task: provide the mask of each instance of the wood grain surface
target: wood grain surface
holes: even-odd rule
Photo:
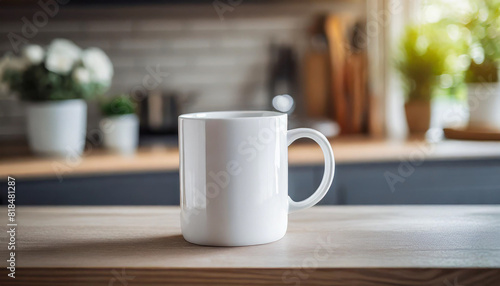
[[[100,285],[107,286],[121,286],[128,285],[132,286],[163,285],[309,285],[342,286],[356,285],[399,286],[403,285],[434,286],[500,286],[500,270],[483,268],[479,269],[437,269],[373,268],[338,268],[332,269],[324,268],[310,269],[296,268],[292,269],[276,268],[217,269],[207,268],[193,270],[189,268],[155,269],[120,268],[26,268],[15,281],[6,281],[3,285],[70,286]]]
[[[178,207],[21,207],[17,209],[17,279],[7,278],[5,268],[0,271],[0,285],[148,285],[213,284],[217,285],[246,284],[275,285],[279,284],[302,285],[500,285],[500,206],[350,206],[332,207],[317,207],[290,215],[287,235],[278,242],[258,246],[225,248],[196,246],[187,242],[181,237]],[[6,246],[0,249],[0,257],[7,257]],[[6,245],[7,237],[2,235],[0,245]],[[1,226],[0,231],[5,234],[5,227]]]
[[[500,141],[500,130],[489,129],[485,128],[478,128],[467,128],[444,128],[444,134],[447,138],[451,139],[466,140],[483,140]]]
[[[0,158],[0,178],[4,178],[9,175],[18,178],[57,178],[57,174],[61,174],[66,177],[70,176],[159,171],[177,171],[179,166],[178,151],[177,147],[156,146],[157,147],[141,147],[135,157],[124,157],[97,149],[83,154],[82,158],[78,159],[73,157],[65,158],[48,158],[32,157]],[[415,158],[427,160],[452,159],[500,158],[500,142],[446,141],[435,144],[430,144],[417,138],[405,141],[394,141],[371,139],[364,137],[349,137],[330,140],[335,156],[336,163],[375,162],[400,161]],[[303,143],[294,143],[289,148],[289,165],[323,165],[323,155],[318,145],[307,141]]]

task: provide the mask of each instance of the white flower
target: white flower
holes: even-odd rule
[[[90,48],[83,51],[82,57],[82,61],[84,65],[90,72],[91,80],[105,85],[110,85],[113,74],[113,67],[111,62],[107,55],[99,48]]]
[[[44,57],[44,51],[42,47],[38,45],[28,45],[23,48],[22,53],[23,57],[30,63],[33,65],[36,65],[42,62]]]
[[[82,67],[77,67],[73,72],[73,79],[77,82],[81,84],[86,84],[90,82],[90,73],[87,69]]]
[[[72,69],[74,65],[80,58],[81,53],[81,49],[72,42],[68,40],[62,39],[57,39],[52,41],[48,48],[47,52],[47,56],[45,66],[48,70],[56,73],[65,75],[69,73]]]
[[[59,74],[64,75],[68,74],[71,70],[75,62],[73,59],[63,55],[51,54],[53,55],[48,56],[46,61],[45,66],[48,70]]]

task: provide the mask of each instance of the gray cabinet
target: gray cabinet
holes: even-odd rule
[[[412,173],[400,171],[401,162],[359,164],[348,164],[340,165],[337,169],[333,185],[330,191],[321,202],[321,204],[337,204],[362,205],[385,204],[500,204],[500,160],[489,160],[434,161],[429,161],[415,168]],[[317,167],[318,183],[321,177],[322,168]]]
[[[16,180],[16,204],[19,205],[174,205],[179,204],[179,178],[177,172],[156,172],[154,173],[136,173],[132,174],[71,177],[64,178],[62,182],[56,179],[38,179],[26,180],[20,179]],[[4,203],[6,198],[2,198]]]
[[[460,161],[429,161],[415,168],[411,174],[400,172],[401,162],[341,164],[337,165],[333,187],[319,204],[353,204],[358,205],[381,204],[500,204],[500,160],[462,160]],[[149,172],[131,174],[67,177],[61,183],[56,179],[18,179],[16,189],[16,205],[179,205],[179,183],[178,172]],[[322,166],[291,166],[289,170],[289,194],[295,201],[307,198],[319,185],[323,172]],[[2,192],[2,204],[6,203],[6,192]]]

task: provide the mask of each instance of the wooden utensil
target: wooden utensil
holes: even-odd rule
[[[307,104],[307,115],[311,118],[323,118],[327,116],[327,107],[329,91],[329,61],[328,52],[326,51],[310,51],[305,57],[304,63],[305,69],[305,89]]]
[[[345,78],[344,74],[345,70],[345,48],[347,44],[345,40],[344,32],[345,30],[344,21],[341,16],[335,15],[331,15],[327,17],[325,24],[325,31],[327,36],[329,47],[331,74],[331,81],[330,86],[332,99],[331,108],[335,113],[334,118],[338,123],[341,129],[341,133],[349,133],[348,112],[348,108],[345,93]]]

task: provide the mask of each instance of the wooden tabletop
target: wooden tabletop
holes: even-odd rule
[[[187,242],[180,236],[179,207],[17,207],[16,253],[17,263],[16,280],[8,278],[5,267],[1,270],[0,285],[175,285],[197,283],[223,285],[229,284],[354,285],[500,285],[500,206],[330,206],[317,207],[290,215],[288,231],[284,238],[274,243],[256,246],[223,248],[197,246]],[[6,258],[7,241],[5,223],[1,227],[0,256]]]
[[[90,148],[83,154],[82,158],[76,158],[70,154],[67,158],[43,158],[31,156],[8,156],[9,150],[0,150],[0,179],[9,175],[18,178],[57,178],[57,174],[63,173],[66,177],[76,175],[89,175],[160,171],[177,171],[179,166],[178,148],[173,146],[160,146],[141,147],[134,157],[125,157],[107,152],[101,149]],[[382,162],[408,160],[454,160],[492,158],[500,158],[500,142],[455,141],[453,140],[443,141],[436,144],[430,144],[420,139],[416,139],[401,141],[394,141],[361,137],[349,137],[345,138],[335,138],[330,141],[338,163]],[[289,149],[289,165],[318,165],[323,164],[323,155],[320,148],[316,144],[305,141],[308,143],[293,143]]]

